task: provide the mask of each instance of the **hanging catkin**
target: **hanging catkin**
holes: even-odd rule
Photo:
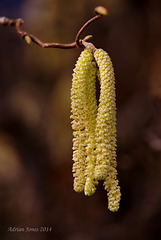
[[[93,61],[93,55],[91,49],[85,49],[81,54],[76,64],[73,75],[71,94],[71,103],[72,113],[71,118],[73,119],[72,123],[73,133],[74,138],[73,141],[73,162],[74,190],[78,192],[84,191],[86,195],[90,195],[95,192],[95,188],[96,182],[94,179],[95,155],[95,134],[96,116],[97,110],[95,90],[96,68],[95,64]]]
[[[104,180],[108,173],[109,167],[110,166],[116,167],[116,114],[115,91],[115,81],[114,72],[111,60],[108,54],[102,49],[95,50],[94,56],[96,60],[98,67],[98,77],[100,81],[100,94],[98,111],[97,115],[96,136],[96,149],[97,157],[95,171],[95,178],[99,180]]]
[[[116,160],[116,108],[115,97],[116,99],[115,92],[115,81],[114,72],[111,60],[108,54],[102,49],[95,50],[94,56],[96,60],[98,67],[98,77],[100,81],[100,93],[99,104],[96,123],[96,155],[95,178],[98,180],[105,180],[104,183],[105,189],[107,190],[108,200],[108,208],[112,211],[117,211],[119,207],[120,198],[121,196],[120,192],[120,188],[118,185],[116,165],[117,165]]]
[[[99,180],[103,180],[105,189],[107,190],[108,202],[108,207],[110,211],[118,211],[121,196],[120,189],[117,178],[116,161],[116,114],[115,91],[115,81],[114,72],[111,60],[107,53],[101,49],[96,49],[90,42],[89,48],[85,48],[82,52],[76,64],[73,75],[71,94],[71,102],[73,137],[73,166],[74,188],[75,191],[80,192],[84,190],[85,195],[92,195],[95,191]],[[96,77],[97,75],[100,82],[100,90],[99,105],[97,110],[95,82]]]
[[[94,180],[94,171],[96,158],[96,154],[95,150],[96,146],[95,132],[96,124],[97,104],[96,99],[96,88],[95,90],[96,74],[97,70],[95,62],[91,61],[95,58],[93,57],[92,57],[89,63],[90,70],[86,79],[87,84],[86,93],[86,104],[85,108],[86,114],[86,130],[87,138],[86,145],[87,143],[86,150],[87,157],[86,160],[86,168],[85,172],[86,178],[85,188],[84,191],[85,195],[91,195],[95,192],[96,188],[95,187],[98,183],[98,181]],[[93,51],[89,50],[91,55],[93,56],[92,52]]]

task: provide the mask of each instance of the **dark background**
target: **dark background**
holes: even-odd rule
[[[110,14],[94,23],[85,31],[84,36],[91,34],[93,35],[92,41],[97,48],[102,48],[108,52],[112,59],[115,70],[117,98],[117,121],[118,143],[117,155],[118,167],[118,178],[120,182],[122,197],[119,211],[115,213],[110,212],[107,207],[107,196],[101,182],[94,196],[89,197],[74,192],[72,174],[72,132],[70,122],[70,94],[72,71],[81,50],[43,49],[34,44],[29,46],[17,36],[14,27],[0,26],[0,239],[5,240],[49,240],[53,239],[70,240],[161,240],[161,234],[161,78],[161,1],[157,0],[72,0],[68,1],[60,0],[33,0],[19,1],[9,0],[0,2],[0,16],[5,16],[11,18],[23,18],[25,22],[22,28],[47,42],[72,42],[77,32],[84,22],[93,16],[93,9],[98,5],[103,5],[109,9]],[[8,232],[9,227],[27,228],[52,227],[52,232]]]

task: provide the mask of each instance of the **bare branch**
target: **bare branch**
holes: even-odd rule
[[[96,16],[95,16],[86,22],[81,28],[78,32],[76,36],[75,41],[71,43],[45,43],[43,42],[35,36],[26,32],[22,30],[21,31],[21,26],[24,22],[23,19],[18,18],[18,19],[13,20],[5,17],[0,17],[0,25],[5,26],[15,26],[17,34],[29,44],[32,42],[43,48],[60,48],[65,49],[76,48],[74,47],[80,48],[84,46],[85,45],[81,42],[83,41],[84,43],[88,38],[88,36],[83,39],[79,39],[81,35],[88,26],[95,21],[105,15],[107,15],[107,9],[101,6],[99,6],[95,8],[95,12]]]

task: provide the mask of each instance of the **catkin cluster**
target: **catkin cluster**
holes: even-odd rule
[[[95,191],[99,180],[103,180],[105,189],[107,190],[108,200],[108,207],[110,211],[118,211],[121,196],[120,189],[117,178],[116,161],[116,114],[115,91],[115,81],[114,72],[111,60],[108,54],[103,49],[98,49],[93,53],[91,49],[85,48],[82,52],[76,64],[73,75],[71,94],[71,108],[72,116],[71,114],[73,134],[73,166],[74,188],[75,192],[80,192],[84,191],[85,195],[92,195]],[[97,75],[100,82],[100,91],[99,104],[97,107],[96,94],[96,79]]]

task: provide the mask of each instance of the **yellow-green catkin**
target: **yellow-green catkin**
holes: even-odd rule
[[[118,210],[119,209],[119,205],[121,198],[121,194],[118,180],[116,178],[117,174],[117,170],[115,168],[111,167],[110,167],[108,175],[105,180],[104,182],[105,190],[107,190],[108,202],[108,206],[109,210],[114,212]]]
[[[96,108],[95,89],[96,67],[93,62],[93,55],[91,49],[85,49],[81,54],[76,64],[73,75],[71,94],[71,108],[72,114],[71,116],[72,120],[73,137],[73,168],[74,186],[74,190],[78,192],[84,191],[86,195],[90,195],[94,193],[95,189],[94,171],[95,161],[95,134],[96,116],[97,106]]]
[[[89,62],[90,71],[88,73],[88,77],[86,78],[87,90],[86,88],[87,93],[86,98],[86,108],[85,106],[86,114],[86,129],[87,139],[86,144],[87,142],[86,152],[87,156],[86,161],[86,171],[85,169],[86,180],[85,187],[84,191],[85,195],[91,195],[95,192],[96,188],[97,183],[99,182],[94,179],[94,171],[96,159],[96,154],[95,150],[96,146],[95,134],[96,122],[97,109],[96,94],[96,86],[95,88],[96,76],[97,70],[95,62],[91,61],[94,59],[93,54],[91,50],[87,50],[90,51],[91,56],[91,60]]]
[[[100,81],[100,93],[99,104],[96,122],[96,155],[95,178],[98,180],[104,180],[104,186],[108,193],[108,206],[111,211],[117,211],[119,207],[120,197],[121,196],[120,191],[118,184],[116,166],[117,165],[116,160],[116,113],[115,90],[115,79],[114,72],[111,60],[109,56],[105,51],[101,49],[97,49],[94,54],[94,56],[98,66],[98,77]]]
[[[111,60],[107,53],[101,49],[97,49],[94,54],[98,67],[98,77],[100,81],[100,94],[98,111],[97,115],[96,136],[96,149],[97,157],[95,171],[95,178],[99,180],[104,180],[108,173],[109,166],[111,165],[116,168],[116,119],[115,86],[115,81],[114,72]]]

